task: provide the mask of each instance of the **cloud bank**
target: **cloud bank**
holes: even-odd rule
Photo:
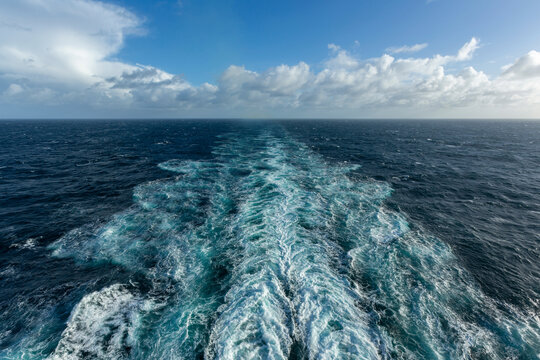
[[[387,49],[388,53],[375,58],[361,59],[333,44],[329,45],[329,58],[315,66],[302,62],[291,65],[282,64],[260,72],[251,71],[243,66],[230,65],[214,84],[193,85],[182,77],[148,65],[128,64],[114,58],[120,51],[127,35],[143,35],[142,21],[134,14],[121,7],[89,0],[5,0],[0,5],[0,106],[4,109],[2,117],[189,117],[208,116],[233,117],[540,117],[540,52],[532,51],[503,68],[498,76],[492,77],[466,64],[478,50],[479,40],[472,38],[453,54],[427,57],[399,57],[425,48],[427,43]]]

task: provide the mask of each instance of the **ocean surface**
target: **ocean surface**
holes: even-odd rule
[[[25,121],[0,121],[0,359],[538,359],[540,355],[540,121],[129,121]]]

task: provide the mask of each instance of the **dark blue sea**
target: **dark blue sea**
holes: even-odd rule
[[[14,120],[0,122],[0,359],[538,359],[540,355],[540,121],[216,121],[120,121]]]

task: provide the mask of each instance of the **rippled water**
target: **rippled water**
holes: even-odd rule
[[[0,306],[0,357],[8,359],[195,359],[537,359],[540,353],[538,235],[540,174],[537,168],[540,123],[296,122],[198,122],[5,122],[0,189],[6,195],[2,201],[2,250]]]

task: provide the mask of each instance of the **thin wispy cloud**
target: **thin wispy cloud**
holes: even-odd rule
[[[394,47],[390,47],[386,49],[386,51],[392,54],[409,53],[413,53],[418,52],[428,47],[428,43],[423,43],[421,44],[417,44],[410,46],[404,45],[406,46]]]

